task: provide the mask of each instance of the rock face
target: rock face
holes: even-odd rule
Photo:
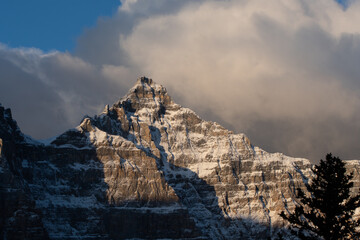
[[[152,239],[161,238],[184,239],[266,239],[274,235],[284,224],[278,216],[281,211],[294,208],[294,190],[298,187],[303,187],[310,173],[310,164],[308,160],[288,157],[278,153],[272,154],[252,145],[249,139],[243,134],[234,134],[216,123],[204,121],[191,110],[174,103],[163,86],[154,83],[150,78],[140,78],[130,92],[111,107],[107,106],[99,116],[85,117],[79,126],[66,132],[48,143],[35,141],[21,133],[8,110],[0,107],[0,167],[1,237],[9,239],[43,239],[47,237],[54,239],[116,239],[133,238]]]
[[[42,213],[36,206],[33,196],[25,179],[22,170],[22,159],[20,155],[18,155],[18,147],[17,143],[25,143],[25,138],[21,133],[16,123],[12,119],[11,113],[10,109],[4,109],[0,104],[0,239],[47,239],[48,236],[42,222]]]

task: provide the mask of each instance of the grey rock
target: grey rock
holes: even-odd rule
[[[0,146],[1,160],[0,171],[1,227],[1,236],[13,237],[20,227],[24,237],[31,233],[31,239],[42,239],[48,236],[52,239],[122,239],[127,238],[150,239],[162,238],[181,239],[266,239],[287,225],[279,217],[280,212],[294,209],[296,187],[304,188],[310,174],[311,163],[305,159],[288,157],[280,153],[269,153],[253,145],[244,134],[235,134],[216,123],[203,120],[191,110],[174,103],[164,87],[143,76],[128,93],[111,107],[107,106],[99,116],[85,117],[78,127],[68,130],[49,143],[40,143],[22,134],[11,117],[11,112],[0,107]],[[352,169],[358,169],[359,163],[352,160]]]

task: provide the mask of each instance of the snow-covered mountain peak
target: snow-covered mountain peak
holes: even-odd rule
[[[160,104],[169,104],[173,102],[167,92],[166,88],[159,84],[155,83],[152,79],[145,77],[141,77],[137,79],[136,84],[129,90],[127,94],[116,103],[115,102],[114,107],[118,107],[124,102],[129,102],[133,105],[134,109],[138,110],[139,108],[150,107],[149,103],[157,105]]]
[[[151,78],[148,78],[144,76],[145,77],[139,77],[137,80],[137,84],[146,84],[150,85],[155,84]]]
[[[294,192],[297,187],[303,188],[310,170],[310,162],[305,159],[287,157],[282,154],[269,153],[251,144],[250,140],[243,134],[235,134],[214,122],[203,120],[192,110],[181,106],[172,101],[165,87],[146,77],[141,77],[125,96],[111,106],[107,105],[101,114],[93,117],[86,116],[78,127],[72,129],[57,137],[49,144],[44,145],[19,143],[13,148],[19,167],[24,173],[37,206],[43,213],[45,227],[52,239],[79,238],[90,238],[94,237],[104,239],[134,238],[141,239],[231,239],[238,235],[240,239],[268,239],[277,232],[277,227],[281,227],[283,223],[279,216],[280,211],[293,209],[295,202]],[[4,139],[5,134],[0,131],[0,138]],[[8,140],[2,146],[8,145]]]

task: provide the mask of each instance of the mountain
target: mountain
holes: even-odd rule
[[[280,211],[294,209],[294,192],[297,187],[303,188],[309,177],[311,164],[307,159],[288,157],[280,153],[269,153],[253,145],[244,134],[235,134],[216,123],[203,120],[191,110],[174,103],[164,87],[155,83],[150,78],[142,77],[128,93],[111,107],[107,106],[100,115],[84,118],[78,127],[71,129],[47,142],[39,142],[21,133],[9,110],[0,105],[0,220],[1,224],[0,235],[3,239],[144,239],[268,239],[286,226],[279,216]],[[359,161],[351,161],[351,167],[358,171]]]

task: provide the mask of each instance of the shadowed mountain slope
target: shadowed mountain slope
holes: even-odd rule
[[[170,238],[175,239],[266,239],[274,235],[284,224],[278,215],[282,210],[294,209],[294,191],[296,187],[303,187],[310,173],[310,162],[305,159],[287,157],[279,153],[268,153],[252,144],[244,134],[235,134],[216,123],[203,120],[191,110],[174,103],[164,87],[155,83],[150,79],[142,76],[128,93],[111,107],[107,106],[99,116],[85,117],[79,126],[69,130],[48,142],[38,142],[22,134],[6,109],[1,106],[0,117],[1,160],[0,165],[1,232],[1,236],[16,239],[14,232],[21,226],[25,234],[33,234],[28,238],[41,239],[47,237],[54,239],[117,239],[131,238],[152,239]],[[18,225],[12,224],[21,209],[24,213]],[[356,169],[359,163],[353,161]]]

